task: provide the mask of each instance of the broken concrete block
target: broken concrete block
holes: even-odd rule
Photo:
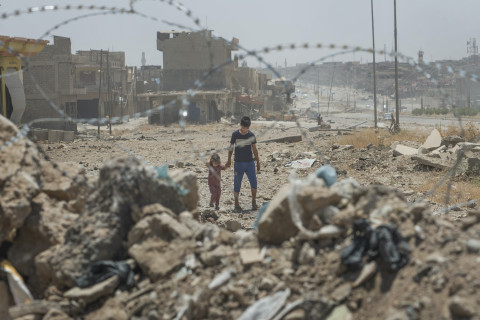
[[[442,138],[442,140],[441,145],[444,146],[448,147],[449,146],[454,146],[461,142],[465,142],[465,139],[459,136],[453,135],[451,136],[447,136]]]
[[[193,241],[185,240],[175,240],[170,243],[156,239],[148,239],[140,244],[136,244],[130,247],[128,251],[129,255],[134,258],[140,268],[150,279],[153,283],[157,281],[177,270],[184,264],[185,256],[189,253],[188,250],[196,245]]]
[[[290,186],[284,186],[273,198],[259,221],[258,230],[258,237],[260,241],[275,244],[279,244],[289,239],[298,233],[298,228],[293,223],[290,216],[290,212],[288,206],[288,194],[290,190]]]
[[[92,286],[87,288],[74,287],[63,294],[67,298],[77,300],[83,300],[87,304],[91,303],[104,296],[112,294],[117,287],[119,283],[119,276],[115,275],[103,281]]]
[[[63,131],[64,135],[63,133],[63,141],[68,142],[73,142],[74,140],[74,131]]]
[[[48,139],[48,131],[50,130],[46,129],[34,128],[31,131],[31,132],[37,141],[47,141]]]
[[[64,131],[62,130],[48,130],[48,140],[50,143],[54,143],[58,142],[63,141],[64,137]]]
[[[393,152],[393,156],[409,155],[413,155],[418,154],[419,150],[417,149],[406,146],[405,145],[397,144]]]
[[[245,249],[241,249],[239,250],[240,254],[240,258],[243,265],[249,265],[257,262],[261,262],[262,261],[262,257],[258,248],[249,248]]]
[[[199,200],[197,178],[197,175],[192,172],[184,170],[173,170],[168,173],[170,177],[174,183],[178,184],[185,192],[181,197],[184,204],[187,209],[192,212],[196,209]]]
[[[420,164],[440,169],[447,169],[451,167],[453,165],[454,161],[444,161],[441,159],[432,158],[424,156],[416,155],[414,155],[410,158],[415,161],[416,161]]]
[[[290,143],[301,142],[302,140],[302,136],[300,135],[295,135],[297,136],[292,136],[284,137],[273,139],[262,141],[260,142],[265,143],[270,143],[274,142],[281,143]]]
[[[214,251],[205,252],[200,255],[200,258],[205,266],[213,266],[219,264],[221,261],[221,259],[231,254],[231,249],[225,246],[220,246],[213,250]]]
[[[230,231],[233,232],[235,232],[241,229],[242,227],[241,223],[236,220],[231,220],[233,219],[225,221],[225,228]]]
[[[352,145],[343,145],[345,146],[341,146],[338,150],[340,151],[353,150],[354,148],[354,146]]]
[[[466,170],[467,175],[473,176],[477,176],[480,175],[480,159],[478,158],[468,158],[467,161],[467,172]]]
[[[427,138],[425,142],[422,146],[424,148],[430,151],[439,147],[440,147],[442,140],[442,138],[440,132],[436,129],[434,129]]]
[[[170,241],[176,238],[181,238],[185,239],[192,236],[192,231],[166,213],[156,214],[148,216],[139,221],[130,231],[128,235],[128,246],[130,247],[135,244],[143,241],[149,238],[155,238]]]

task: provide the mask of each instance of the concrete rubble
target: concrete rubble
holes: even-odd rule
[[[456,136],[449,136],[442,138],[438,130],[434,129],[416,153],[414,148],[397,145],[394,151],[394,155],[410,155],[411,159],[421,165],[442,170],[448,170],[454,167],[456,168],[456,175],[465,174],[469,176],[476,176],[480,175],[480,143],[465,142],[463,138]]]
[[[94,186],[88,183],[82,170],[46,161],[36,145],[28,140],[21,140],[1,153],[0,178],[0,240],[4,255],[23,277],[35,300],[30,304],[14,305],[4,277],[0,274],[0,316],[4,319],[274,319],[480,319],[480,274],[477,270],[480,262],[480,211],[473,209],[468,212],[468,223],[449,220],[442,216],[433,217],[429,205],[424,202],[408,203],[402,192],[390,187],[378,185],[363,186],[353,179],[342,179],[328,188],[322,180],[312,176],[293,180],[276,194],[261,217],[256,231],[229,221],[222,227],[208,221],[203,223],[195,210],[198,199],[196,181],[189,173],[180,171],[165,179],[135,158],[115,158],[105,163]],[[411,248],[409,263],[397,272],[387,271],[379,260],[361,270],[351,271],[341,264],[339,252],[352,242],[352,223],[359,218],[368,219],[373,226],[395,224]],[[102,260],[127,261],[134,271],[134,285],[129,287],[114,276],[86,288],[78,288],[76,280],[87,272],[89,264]],[[0,145],[17,133],[16,128],[0,117]]]

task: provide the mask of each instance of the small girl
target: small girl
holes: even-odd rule
[[[209,207],[213,207],[215,203],[215,209],[218,210],[219,208],[219,201],[221,193],[221,186],[220,182],[221,176],[221,170],[225,170],[225,166],[221,164],[220,156],[217,154],[213,154],[211,157],[209,162],[207,162],[207,167],[209,168],[208,183],[211,195]]]

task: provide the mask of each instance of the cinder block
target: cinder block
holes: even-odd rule
[[[48,139],[48,129],[46,129],[34,128],[33,130],[32,128],[32,133],[38,142],[39,141],[47,141]]]
[[[64,131],[64,134],[63,141],[68,142],[73,142],[74,140],[74,131]]]
[[[64,136],[64,131],[62,130],[49,130],[48,133],[48,141],[51,143],[59,142],[63,140]]]

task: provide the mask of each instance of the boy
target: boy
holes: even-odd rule
[[[228,153],[228,159],[224,167],[230,167],[233,150],[235,150],[234,163],[234,197],[235,205],[234,212],[241,213],[242,209],[239,204],[239,196],[243,175],[246,174],[250,183],[252,198],[252,210],[257,210],[258,208],[256,203],[257,181],[254,161],[257,161],[257,171],[260,172],[260,163],[258,153],[256,146],[256,139],[254,134],[249,130],[251,123],[250,117],[244,116],[241,120],[240,125],[240,129],[233,132],[230,141],[231,146]]]

